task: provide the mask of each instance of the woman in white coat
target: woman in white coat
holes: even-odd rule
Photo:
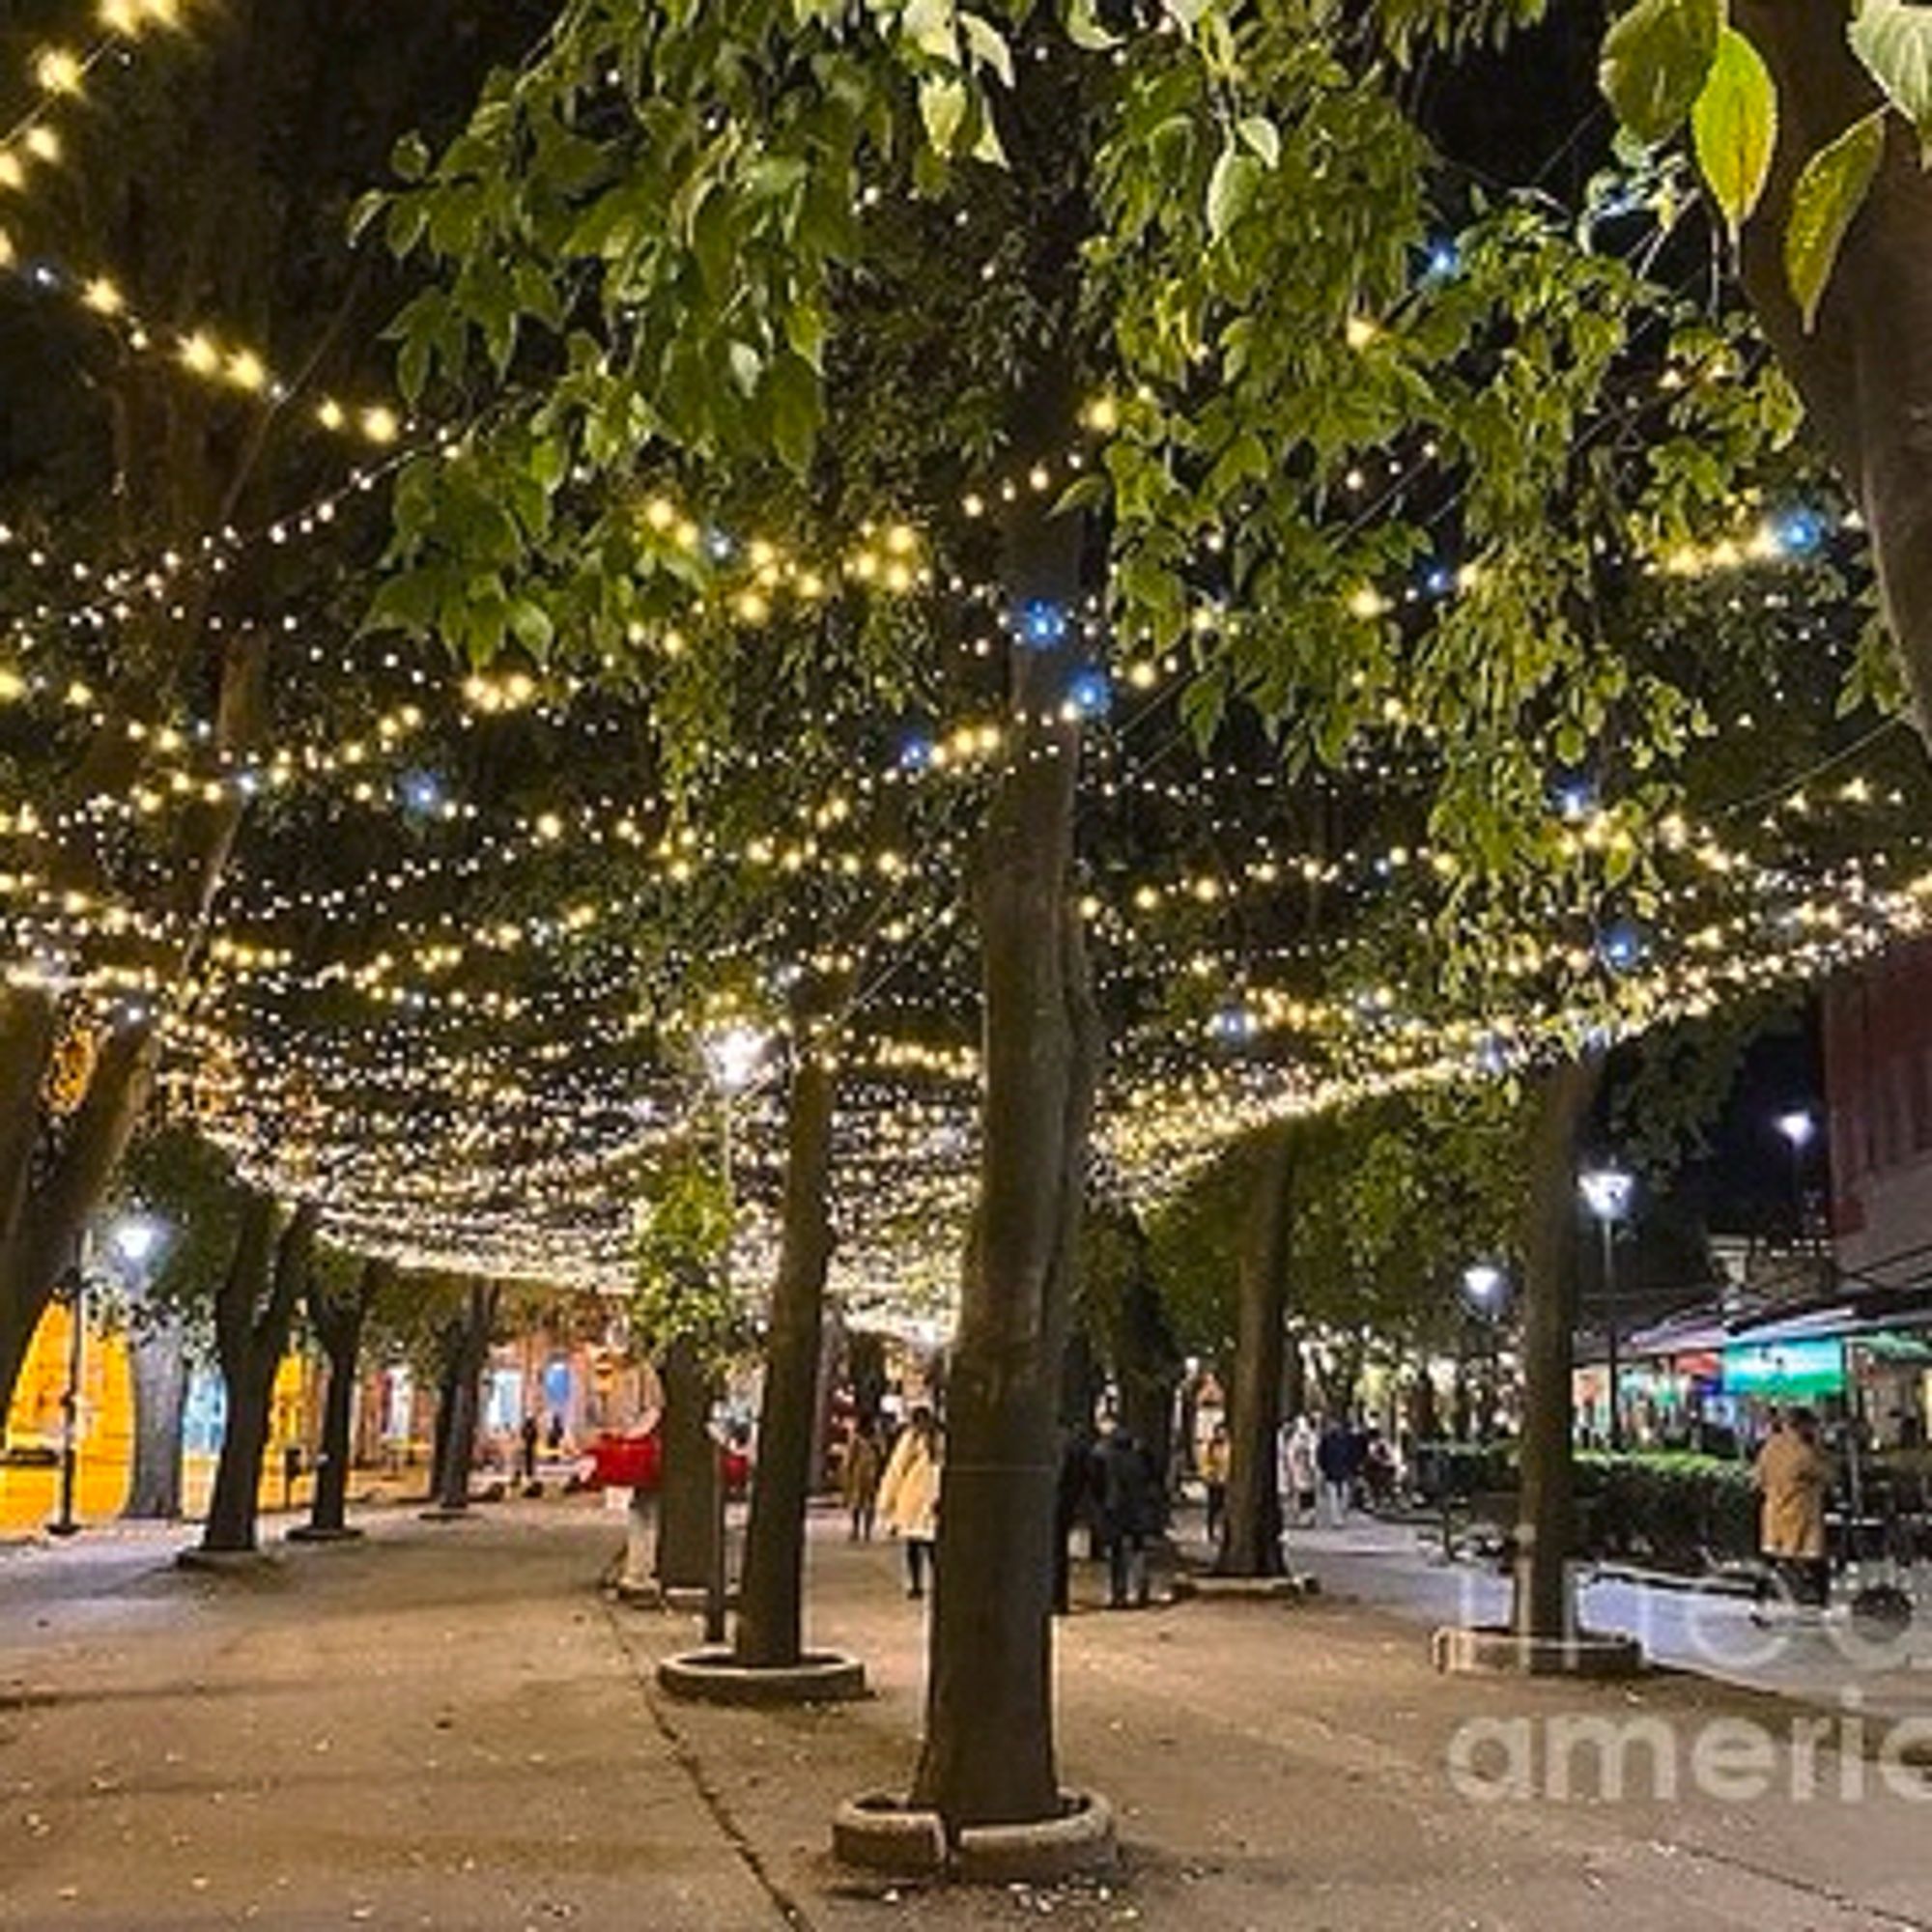
[[[908,1425],[895,1441],[879,1488],[877,1507],[890,1531],[904,1538],[909,1597],[917,1599],[924,1595],[924,1577],[936,1539],[941,1469],[939,1435],[931,1410],[922,1406],[913,1409]]]

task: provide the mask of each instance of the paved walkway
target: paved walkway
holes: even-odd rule
[[[1733,1593],[1650,1585],[1610,1577],[1582,1582],[1578,1613],[1587,1627],[1634,1634],[1656,1665],[1712,1676],[1731,1684],[1831,1705],[1853,1690],[1869,1710],[1896,1719],[1932,1717],[1932,1604],[1923,1604],[1914,1625],[1894,1641],[1869,1640],[1853,1628],[1841,1605],[1819,1623],[1779,1616],[1764,1623],[1749,1599]],[[1291,1559],[1295,1569],[1317,1575],[1326,1589],[1428,1625],[1506,1621],[1511,1587],[1492,1565],[1444,1561],[1433,1532],[1361,1518],[1342,1529],[1300,1529],[1290,1533]]]
[[[0,1553],[0,1927],[638,1927],[653,1932],[855,1932],[911,1921],[941,1931],[1031,1923],[1233,1932],[1737,1927],[1762,1932],[1932,1927],[1931,1789],[1916,1774],[1825,1751],[1804,1790],[1784,1738],[1790,1707],[1668,1676],[1632,1688],[1457,1684],[1430,1673],[1413,1624],[1356,1605],[1197,1604],[1132,1614],[1084,1609],[1061,1626],[1060,1748],[1067,1781],[1107,1790],[1122,1812],[1127,1870],[1106,1887],[917,1894],[838,1875],[824,1855],[827,1818],[840,1795],[904,1785],[917,1751],[923,1608],[903,1598],[892,1546],[849,1547],[829,1518],[813,1523],[813,1638],[866,1655],[880,1694],[862,1705],[772,1715],[673,1706],[650,1688],[652,1663],[694,1634],[689,1622],[606,1605],[590,1587],[620,1533],[592,1501],[509,1502],[447,1527],[390,1511],[359,1547],[295,1548],[265,1577],[207,1579],[168,1568],[169,1544],[148,1533]],[[1718,1721],[1761,1727],[1768,1791],[1747,1804],[1704,1788],[1690,1755]],[[1556,1774],[1549,1725],[1648,1723],[1651,1755],[1607,1762],[1573,1754]],[[1513,1764],[1523,1775],[1499,1803],[1492,1776]]]

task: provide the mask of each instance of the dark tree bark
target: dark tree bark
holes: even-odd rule
[[[123,1513],[128,1519],[173,1520],[182,1514],[183,1432],[188,1378],[185,1342],[181,1323],[161,1308],[146,1302],[137,1309],[130,1350],[134,1399],[134,1455],[128,1500]]]
[[[824,1306],[822,1314],[820,1349],[814,1396],[813,1426],[810,1463],[811,1492],[816,1494],[836,1488],[832,1455],[835,1402],[847,1353],[845,1321],[837,1306]]]
[[[59,1283],[79,1264],[83,1231],[129,1140],[148,1093],[156,1041],[148,1025],[123,1025],[100,1047],[84,1097],[71,1119],[56,1122],[47,1113],[42,1094],[55,1050],[58,1017],[51,997],[37,987],[0,992],[0,1418],[10,1404],[32,1339]]]
[[[1548,1638],[1566,1635],[1574,1619],[1569,1566],[1574,1541],[1573,1341],[1576,1296],[1577,1176],[1578,1148],[1602,1079],[1600,1055],[1563,1063],[1546,1077],[1531,1152],[1522,1301],[1523,1424],[1520,1447],[1520,1479],[1512,1626],[1520,1634]]]
[[[368,1314],[394,1275],[393,1264],[372,1258],[366,1261],[354,1290],[342,1297],[313,1293],[309,1298],[310,1321],[327,1357],[327,1380],[321,1443],[309,1524],[311,1532],[335,1536],[346,1529],[346,1499],[353,1457],[353,1438],[357,1362]]]
[[[1779,114],[1773,176],[1760,209],[1746,228],[1743,260],[1745,285],[1766,333],[1804,398],[1813,423],[1858,502],[1872,537],[1886,614],[1902,655],[1922,734],[1932,725],[1932,440],[1924,427],[1932,402],[1932,180],[1919,165],[1917,136],[1898,115],[1889,116],[1885,152],[1868,198],[1847,234],[1812,334],[1805,333],[1786,283],[1781,257],[1793,185],[1809,156],[1880,102],[1882,95],[1847,46],[1845,0],[1740,0],[1732,17],[1762,53],[1776,82]]]
[[[1149,1454],[1165,1483],[1173,1475],[1175,1401],[1181,1375],[1181,1361],[1160,1296],[1149,1268],[1146,1236],[1137,1217],[1127,1214],[1125,1234],[1135,1260],[1123,1292],[1115,1373],[1120,1386],[1122,1422],[1134,1440]]]
[[[1064,1350],[1059,1402],[1059,1420],[1064,1430],[1093,1431],[1096,1408],[1105,1384],[1105,1375],[1095,1355],[1093,1340],[1076,1315],[1070,1321],[1068,1337]]]
[[[708,1424],[713,1390],[695,1347],[682,1338],[668,1347],[662,1366],[664,1407],[659,1426],[661,1438],[655,1578],[662,1589],[703,1587],[709,1571],[718,1458]]]
[[[779,1267],[772,1299],[755,1467],[748,1525],[741,1605],[734,1644],[737,1662],[754,1668],[796,1664],[802,1652],[802,1605],[807,1506],[810,1488],[824,1291],[833,1246],[830,1191],[836,1077],[826,1024],[850,996],[850,975],[832,982],[805,981],[793,1004],[794,1053],[787,1112],[787,1151]]]
[[[454,1344],[449,1360],[449,1378],[445,1384],[448,1417],[440,1447],[440,1479],[437,1491],[438,1509],[449,1515],[467,1510],[480,1411],[480,1387],[500,1296],[500,1286],[472,1281],[468,1288],[462,1316],[450,1330]]]
[[[215,1299],[216,1348],[226,1393],[226,1425],[202,1548],[212,1552],[245,1552],[257,1548],[257,1508],[262,1460],[269,1434],[274,1378],[286,1348],[296,1309],[307,1287],[320,1210],[311,1203],[298,1207],[277,1238],[275,1203],[269,1195],[251,1190],[244,1199],[235,1255]]]
[[[1050,1674],[1058,1406],[1062,1362],[1074,1286],[1099,1037],[1071,876],[1079,731],[1063,714],[1080,574],[1081,532],[1075,519],[1049,520],[1023,507],[1006,528],[1005,583],[1013,608],[1011,755],[990,809],[980,858],[977,896],[982,958],[984,1088],[980,1191],[965,1270],[959,1326],[951,1363],[924,1744],[914,1801],[937,1810],[950,1836],[972,1825],[1037,1820],[1059,1813]],[[1051,439],[1070,415],[1063,384],[1030,413],[1033,430]]]
[[[1229,1407],[1230,1453],[1227,1500],[1216,1572],[1227,1576],[1264,1577],[1284,1574],[1283,1520],[1278,1479],[1278,1446],[1293,1213],[1293,1130],[1284,1125],[1269,1129],[1259,1144],[1240,1253],[1236,1348]]]
[[[848,1371],[857,1417],[876,1424],[881,1416],[887,1382],[883,1338],[875,1332],[860,1331],[849,1335],[847,1345]]]

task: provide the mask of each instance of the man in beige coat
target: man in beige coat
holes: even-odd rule
[[[1816,1418],[1809,1409],[1796,1408],[1780,1419],[1759,1452],[1752,1475],[1760,1495],[1760,1546],[1765,1558],[1775,1571],[1793,1574],[1801,1601],[1822,1607],[1830,1591],[1825,1527],[1825,1499],[1831,1484],[1831,1465],[1819,1444]]]

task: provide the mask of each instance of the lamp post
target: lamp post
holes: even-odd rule
[[[64,1538],[77,1534],[80,1527],[75,1516],[80,1410],[84,1382],[88,1275],[93,1263],[94,1236],[91,1229],[83,1234],[79,1260],[70,1278],[71,1327],[66,1380],[60,1404],[62,1417],[59,1490],[56,1517],[46,1525],[48,1534]],[[114,1253],[130,1272],[138,1273],[154,1256],[166,1235],[162,1224],[146,1214],[132,1213],[116,1220],[107,1236]]]
[[[1598,1220],[1602,1237],[1608,1388],[1608,1446],[1613,1453],[1623,1447],[1620,1391],[1619,1333],[1614,1254],[1615,1227],[1629,1215],[1634,1189],[1634,1176],[1613,1166],[1584,1171],[1578,1178],[1579,1192],[1590,1213]]]
[[[720,1101],[720,1156],[729,1222],[735,1220],[733,1123],[733,1101],[753,1080],[769,1042],[766,1035],[753,1027],[739,1023],[706,1036],[701,1043],[704,1064]],[[708,1644],[722,1645],[726,1637],[726,1523],[728,1492],[727,1442],[723,1430],[714,1423],[713,1512],[705,1604],[705,1639]],[[727,1225],[724,1251],[720,1264],[722,1278],[728,1287],[730,1232]]]
[[[1789,1149],[1798,1242],[1802,1248],[1808,1232],[1804,1172],[1805,1152],[1817,1132],[1817,1121],[1809,1111],[1802,1108],[1787,1111],[1776,1117],[1773,1125]]]
[[[1478,1391],[1479,1403],[1470,1422],[1478,1440],[1489,1441],[1495,1428],[1501,1378],[1494,1324],[1508,1288],[1507,1275],[1501,1266],[1486,1260],[1465,1265],[1461,1278],[1465,1300],[1481,1321],[1481,1379]],[[1465,1416],[1468,1412],[1468,1385],[1463,1371],[1467,1361],[1466,1351],[1459,1368]]]

